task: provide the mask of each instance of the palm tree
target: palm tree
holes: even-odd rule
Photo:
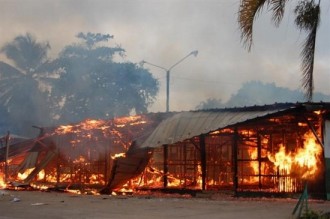
[[[58,100],[54,102],[61,102],[58,112],[59,122],[64,123],[77,122],[87,118],[102,119],[129,115],[133,110],[137,113],[146,113],[148,108],[153,102],[158,90],[158,82],[148,70],[140,68],[137,64],[129,62],[118,62],[114,61],[114,56],[125,57],[125,50],[119,46],[110,47],[104,43],[113,38],[113,36],[108,34],[94,33],[87,33],[80,33],[76,36],[82,43],[74,43],[65,47],[60,53],[58,58],[52,61],[49,70],[63,69],[63,72],[54,85],[52,92],[52,96]]]
[[[308,101],[312,101],[314,88],[313,83],[314,56],[315,54],[315,44],[317,31],[320,20],[320,0],[316,4],[315,0],[300,0],[296,6],[294,12],[296,16],[295,23],[300,30],[307,32],[307,37],[303,44],[301,53],[302,63],[301,65],[303,78],[302,79],[302,86],[305,91],[305,96]],[[289,0],[241,0],[239,8],[238,20],[241,32],[241,38],[244,45],[250,52],[253,41],[253,24],[258,15],[265,6],[272,12],[272,20],[276,26],[279,26],[284,14],[285,6]]]
[[[50,47],[48,43],[38,43],[32,35],[27,33],[28,34],[18,36],[11,42],[7,44],[0,50],[14,64],[8,64],[0,60],[0,103],[2,107],[6,108],[9,116],[8,120],[19,127],[17,131],[23,132],[28,135],[33,133],[33,130],[30,133],[31,125],[43,125],[49,121],[50,117],[50,106],[47,101],[49,93],[45,92],[46,84],[41,82],[46,82],[47,76],[39,72],[44,66],[47,61],[47,52]]]

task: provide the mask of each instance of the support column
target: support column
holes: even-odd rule
[[[168,182],[167,173],[168,175],[168,145],[164,145],[163,148],[163,169],[164,173],[163,180],[163,187],[166,188],[167,188]]]
[[[328,200],[330,200],[330,157],[325,157],[325,182],[326,198]]]
[[[206,153],[205,138],[205,134],[204,136],[203,134],[199,136],[200,140],[200,149],[201,163],[202,179],[202,190],[205,190],[206,188]]]
[[[59,147],[58,143],[56,146],[58,147],[55,149],[57,151],[56,164],[56,182],[58,186],[60,182],[61,169],[60,171],[61,168],[60,161],[60,154],[58,146]]]
[[[235,127],[234,130],[233,144],[232,149],[232,156],[233,174],[233,180],[234,192],[235,196],[237,195],[238,183],[238,161],[237,163],[238,157],[238,139],[239,139],[237,127]]]
[[[324,137],[324,148],[323,146],[324,151],[325,169],[325,191],[326,199],[329,200],[330,200],[330,120],[326,120],[325,122]]]
[[[8,163],[9,157],[9,143],[10,137],[10,133],[9,130],[5,138],[6,153],[5,158],[5,183],[7,183],[9,175],[9,161]]]
[[[258,173],[259,189],[263,188],[262,187],[261,178],[261,138],[259,132],[257,132],[257,151],[258,167]]]

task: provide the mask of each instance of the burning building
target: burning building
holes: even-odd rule
[[[14,186],[28,185],[72,189],[83,191],[91,190],[108,193],[112,191],[127,190],[134,191],[145,189],[188,190],[198,191],[202,190],[231,191],[237,194],[255,193],[284,194],[300,193],[307,182],[310,191],[314,196],[330,199],[330,103],[286,103],[260,106],[171,113],[156,113],[115,119],[106,121],[100,120],[87,120],[77,124],[44,129],[38,138],[29,140],[30,144],[23,151],[10,152],[19,146],[10,145],[1,149],[1,157],[6,183],[11,181]]]

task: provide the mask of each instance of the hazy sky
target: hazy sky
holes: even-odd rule
[[[91,32],[115,35],[109,46],[121,45],[126,51],[126,60],[136,63],[144,60],[163,67],[168,68],[195,49],[199,51],[198,57],[190,56],[172,69],[170,84],[170,110],[177,111],[194,109],[197,104],[208,98],[221,99],[225,101],[241,87],[242,83],[253,80],[257,80],[292,89],[300,89],[301,80],[300,63],[300,46],[305,36],[293,24],[294,17],[292,12],[295,6],[288,5],[286,14],[279,29],[273,26],[265,9],[257,21],[254,30],[254,45],[252,50],[249,54],[242,46],[237,21],[237,15],[239,0],[0,0],[0,46],[10,41],[16,36],[28,32],[33,34],[40,41],[49,41],[52,48],[50,55],[55,56],[66,45],[76,41],[75,35],[79,32]],[[320,28],[318,32],[315,69],[315,90],[330,95],[330,1],[326,0],[321,3],[322,14]],[[160,81],[160,90],[156,103],[152,106],[151,111],[165,111],[165,71],[151,66],[145,65]]]

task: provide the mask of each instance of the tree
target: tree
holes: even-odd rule
[[[314,56],[315,54],[315,44],[317,31],[320,20],[320,0],[316,4],[315,0],[300,0],[296,6],[294,12],[296,16],[295,23],[300,30],[307,32],[307,37],[305,41],[301,52],[302,62],[301,68],[303,77],[302,82],[302,86],[305,90],[305,95],[308,101],[312,101],[314,88],[313,83]],[[253,24],[255,19],[265,5],[272,11],[272,20],[276,26],[279,26],[284,14],[285,7],[288,1],[289,0],[241,0],[239,8],[238,20],[241,31],[241,38],[244,44],[250,52],[253,39]]]
[[[89,118],[109,118],[117,116],[129,115],[132,110],[138,113],[146,113],[149,105],[153,103],[155,97],[158,91],[158,81],[146,70],[133,63],[127,62],[114,62],[113,60],[115,55],[124,56],[125,50],[118,46],[114,47],[102,46],[98,45],[104,43],[113,38],[113,36],[101,34],[87,33],[80,33],[76,36],[82,42],[67,46],[63,49],[58,58],[51,63],[49,70],[61,72],[60,76],[55,85],[52,91],[53,102],[62,103],[57,105],[57,114],[61,123],[74,122]]]
[[[227,107],[240,107],[257,105],[272,104],[276,102],[278,103],[293,102],[300,102],[304,101],[304,93],[298,90],[291,90],[287,88],[276,86],[275,83],[264,83],[260,81],[250,81],[243,84],[241,88],[236,93],[232,95],[228,101],[224,105]],[[315,101],[330,101],[330,96],[321,93],[315,92],[314,97]]]
[[[224,104],[223,104],[221,99],[209,98],[207,100],[200,102],[195,108],[197,109],[195,110],[211,109],[220,108],[224,107]]]
[[[133,111],[137,113],[146,113],[149,106],[153,102],[158,90],[158,81],[146,70],[131,62],[116,62],[112,59],[117,55],[124,57],[125,50],[118,46],[114,47],[101,46],[114,36],[109,35],[89,33],[80,33],[76,36],[83,42],[66,46],[56,59],[50,61],[47,57],[47,52],[50,48],[48,42],[44,43],[37,42],[31,34],[16,37],[13,41],[5,45],[1,50],[13,64],[8,64],[0,60],[0,107],[1,115],[0,126],[6,126],[12,130],[18,131],[22,135],[36,136],[38,129],[31,129],[31,125],[44,126],[49,126],[61,123],[77,122],[89,118],[104,119],[119,116],[129,115]]]
[[[304,93],[298,90],[291,90],[287,88],[281,87],[276,86],[275,83],[264,83],[260,81],[250,81],[245,83],[244,83],[240,89],[236,93],[232,95],[227,102],[223,102],[219,99],[210,98],[205,101],[203,101],[195,108],[198,110],[208,109],[223,108],[228,107],[230,108],[235,107],[239,107],[259,105],[272,104],[275,102],[279,103],[294,102],[300,102],[304,101]],[[323,94],[315,91],[314,96],[315,101],[325,101],[325,102],[330,100],[330,95]]]
[[[12,124],[15,124],[16,130],[22,134],[29,135],[33,133],[31,126],[34,125],[38,125],[49,124],[50,119],[49,112],[51,107],[48,100],[49,93],[47,91],[48,76],[41,71],[47,61],[47,52],[50,48],[49,42],[41,43],[36,41],[36,40],[31,34],[27,33],[28,34],[18,36],[11,42],[2,47],[1,52],[5,54],[6,57],[13,62],[13,66],[0,60],[0,103],[7,113],[6,119]]]

